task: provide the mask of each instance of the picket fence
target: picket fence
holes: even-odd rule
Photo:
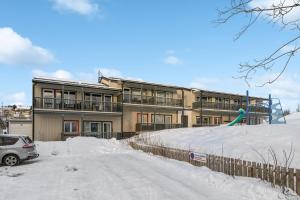
[[[198,153],[185,150],[161,146],[141,144],[134,142],[129,142],[130,146],[134,149],[139,150],[161,156],[181,161],[189,162],[193,165],[198,166],[205,166],[214,171],[224,173],[228,175],[235,176],[239,176],[257,178],[269,182],[274,186],[277,185],[284,189],[288,188],[294,191],[300,196],[300,169],[289,168],[278,166],[274,166],[270,164],[254,162],[215,155]]]

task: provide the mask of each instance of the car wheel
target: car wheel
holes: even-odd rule
[[[19,159],[17,155],[13,154],[8,154],[10,155],[6,155],[3,159],[3,163],[8,166],[14,166],[18,164],[19,164]]]

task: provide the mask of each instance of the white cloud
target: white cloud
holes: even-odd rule
[[[59,70],[52,72],[47,72],[40,70],[33,70],[33,76],[36,77],[46,77],[59,79],[66,80],[70,80],[74,77],[73,76],[70,72],[60,69]]]
[[[15,65],[43,65],[48,63],[54,60],[54,56],[47,50],[38,46],[33,45],[31,41],[27,38],[21,36],[12,29],[8,27],[3,27],[5,28],[0,28],[0,63],[4,64]]]
[[[253,8],[257,7],[264,8],[270,8],[274,5],[281,5],[287,6],[295,4],[295,0],[259,0],[252,0],[254,1],[250,1],[249,5]],[[300,18],[300,7],[293,9],[290,13],[286,15],[284,19],[287,21],[292,21]],[[266,13],[267,16],[272,15],[273,15],[273,12],[271,11]]]
[[[198,89],[211,89],[215,88],[216,85],[219,84],[219,80],[215,78],[198,78],[194,80],[190,83],[190,87]]]
[[[173,55],[167,55],[169,56],[165,57],[164,62],[166,64],[173,65],[177,65],[182,64],[182,61],[177,57]]]
[[[96,69],[97,73],[99,71],[101,72],[103,76],[110,77],[122,77],[122,73],[118,70],[111,68],[100,68]]]
[[[1,101],[7,105],[25,105],[26,99],[26,93],[24,92],[15,92],[17,93],[7,94],[0,94],[0,97]]]
[[[93,3],[89,0],[53,0],[54,2],[54,8],[61,10],[71,11],[82,15],[90,15],[95,13],[98,12],[99,8],[99,5],[95,3]]]

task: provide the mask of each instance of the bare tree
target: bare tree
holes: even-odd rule
[[[251,63],[247,62],[241,63],[238,71],[240,75],[235,78],[239,78],[244,79],[247,84],[250,85],[250,81],[253,75],[259,70],[268,71],[274,68],[277,62],[283,62],[282,66],[280,66],[280,71],[273,77],[259,86],[262,86],[274,83],[284,72],[288,66],[293,56],[299,51],[300,47],[297,42],[300,38],[300,14],[298,18],[294,15],[296,9],[300,8],[300,0],[273,0],[273,3],[265,3],[271,1],[266,1],[261,5],[256,3],[258,0],[231,0],[229,7],[217,11],[219,16],[216,22],[219,24],[225,24],[233,18],[241,15],[246,17],[250,20],[241,29],[236,36],[235,40],[239,39],[240,37],[254,25],[257,20],[261,18],[266,20],[270,23],[277,23],[281,25],[282,29],[287,29],[295,31],[296,35],[292,38],[281,45],[268,55],[261,59],[256,59]],[[290,17],[293,13],[294,17]]]

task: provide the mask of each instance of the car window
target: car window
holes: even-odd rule
[[[18,138],[10,137],[1,137],[0,140],[0,146],[4,146],[13,145],[19,140]]]
[[[27,144],[30,144],[34,142],[28,137],[22,137],[23,141]]]

